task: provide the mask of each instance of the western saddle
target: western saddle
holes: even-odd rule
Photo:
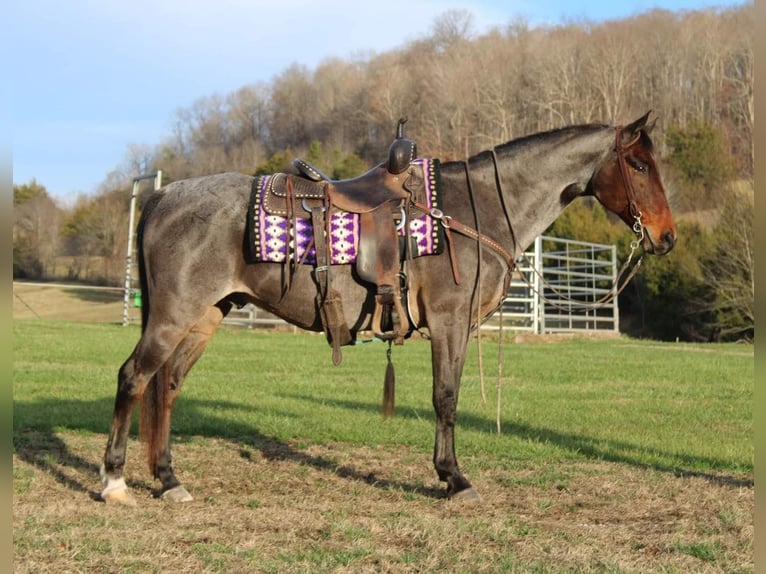
[[[311,215],[316,255],[315,279],[318,286],[317,303],[325,332],[333,349],[333,363],[338,364],[341,360],[340,346],[351,343],[352,337],[344,317],[340,292],[332,288],[330,277],[330,213],[337,210],[358,214],[360,232],[357,251],[356,272],[361,279],[376,286],[372,328],[376,337],[402,345],[405,336],[411,329],[402,301],[400,241],[396,219],[400,215],[399,226],[404,226],[407,234],[406,215],[413,194],[419,194],[424,186],[423,169],[413,163],[417,153],[415,141],[405,137],[403,128],[406,118],[401,118],[397,125],[396,137],[389,148],[388,159],[357,178],[342,180],[332,180],[310,164],[300,159],[294,160],[293,166],[299,174],[282,174],[274,178],[268,198],[267,210],[273,213],[282,213],[289,222],[294,221],[299,209]],[[291,270],[286,273],[288,290]],[[288,257],[291,265],[296,263]]]

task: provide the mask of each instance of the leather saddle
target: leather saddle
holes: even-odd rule
[[[340,363],[339,346],[350,343],[352,338],[344,317],[340,293],[331,288],[329,257],[330,241],[329,214],[337,210],[358,214],[360,231],[356,264],[356,270],[360,278],[376,285],[375,306],[371,328],[377,337],[400,344],[411,328],[403,306],[400,276],[400,243],[395,218],[405,219],[408,201],[421,200],[425,190],[425,175],[419,165],[413,164],[417,151],[415,141],[404,137],[403,128],[406,119],[399,119],[396,137],[389,148],[388,160],[377,165],[360,177],[344,180],[332,180],[315,167],[298,158],[292,163],[298,174],[275,173],[270,179],[263,200],[263,207],[269,213],[293,220],[302,212],[311,215],[317,262],[315,274],[319,289],[318,302],[326,334],[334,350],[333,362]]]

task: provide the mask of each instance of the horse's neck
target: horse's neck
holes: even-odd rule
[[[606,128],[577,134],[555,133],[540,137],[531,142],[505,146],[497,151],[498,166],[508,217],[514,230],[516,242],[516,256],[520,255],[530,244],[554,222],[570,202],[584,193],[593,174],[605,160],[611,149],[612,130]]]

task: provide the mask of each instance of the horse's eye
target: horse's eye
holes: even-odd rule
[[[648,165],[636,159],[632,159],[630,162],[631,167],[636,171],[640,173],[644,174],[648,173]]]

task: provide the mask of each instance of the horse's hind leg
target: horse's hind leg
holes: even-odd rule
[[[127,489],[123,476],[128,438],[133,411],[136,403],[142,396],[150,380],[171,354],[185,334],[183,330],[170,328],[156,329],[150,324],[143,333],[131,356],[124,362],[119,371],[113,418],[107,443],[101,474],[104,487],[100,496],[106,501],[134,505],[135,501]]]
[[[154,477],[161,481],[161,497],[177,502],[191,501],[192,497],[177,478],[173,470],[170,443],[170,428],[172,407],[180,393],[181,387],[187,374],[202,354],[224,317],[232,307],[231,303],[224,301],[210,308],[203,318],[195,325],[181,342],[167,361],[158,372],[156,384],[167,383],[167,392],[161,405],[151,405],[148,396],[144,398],[143,406],[150,406],[142,412],[142,425],[154,421],[156,433],[146,433],[147,428],[141,428],[147,445],[149,461]],[[164,409],[162,413],[156,413],[158,407]],[[156,425],[161,425],[161,429],[156,429]],[[164,376],[170,380],[163,381]]]
[[[119,370],[118,387],[113,418],[101,473],[104,486],[101,496],[106,501],[134,505],[135,501],[127,489],[123,476],[128,438],[132,415],[136,402],[143,397],[146,405],[142,413],[142,437],[150,443],[147,449],[152,470],[157,477],[160,471],[165,477],[163,484],[172,485],[162,490],[170,490],[179,484],[173,476],[167,444],[169,437],[169,412],[184,376],[198,358],[223,317],[221,308],[211,307],[195,325],[186,331],[166,326],[160,329],[152,328],[151,320],[132,354]],[[144,393],[153,378],[152,392],[145,398]],[[150,412],[152,420],[143,420]],[[165,388],[165,383],[169,384],[167,393],[162,392]],[[176,389],[170,383],[177,380]]]

